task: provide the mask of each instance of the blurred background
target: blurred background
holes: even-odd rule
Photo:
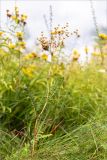
[[[51,1],[47,0],[43,1],[39,0],[15,0],[17,1],[11,0],[1,0],[0,3],[0,7],[1,13],[0,18],[0,22],[2,21],[1,27],[5,27],[6,21],[6,10],[8,9],[12,11],[13,10],[15,5],[19,7],[20,12],[25,13],[28,15],[27,25],[26,28],[27,38],[27,42],[29,49],[35,47],[37,37],[40,35],[41,31],[45,32],[47,35],[47,30],[46,25],[44,19],[44,14],[46,17],[49,24],[49,8],[50,4],[52,6],[53,16],[53,26],[57,26],[59,24],[63,26],[66,22],[68,22],[71,30],[79,29],[80,35],[81,35],[79,39],[75,39],[69,38],[66,42],[66,53],[71,53],[72,48],[76,48],[80,50],[80,52],[83,52],[83,49],[86,44],[90,49],[90,53],[92,49],[91,45],[92,47],[96,33],[96,31],[95,26],[93,20],[92,12],[90,2],[89,0],[85,1],[81,0],[63,1],[59,0],[60,1],[53,0]],[[94,12],[95,10],[96,19],[98,26],[100,32],[104,32],[107,28],[107,13],[106,15],[107,9],[107,1],[105,0],[94,0],[93,2]],[[82,59],[84,59],[84,52],[82,55]]]

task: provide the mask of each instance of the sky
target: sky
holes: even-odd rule
[[[84,44],[85,45],[91,46],[93,42],[94,38],[92,34],[91,35],[92,30],[95,31],[95,27],[93,21],[90,4],[90,0],[75,0],[69,1],[71,0],[65,1],[57,0],[15,0],[17,1],[11,0],[1,0],[1,15],[0,15],[2,23],[6,23],[6,16],[5,18],[6,9],[8,9],[12,11],[14,9],[15,3],[19,8],[21,13],[26,13],[28,16],[27,28],[29,29],[30,38],[28,41],[29,47],[32,46],[37,37],[40,35],[41,31],[43,31],[47,33],[47,29],[45,24],[44,21],[43,15],[45,14],[48,20],[49,18],[49,7],[51,4],[53,11],[53,25],[56,26],[59,24],[63,26],[66,22],[69,22],[70,29],[72,30],[79,29],[81,37],[77,40],[69,39],[66,43],[66,48],[68,48],[68,53],[73,47],[75,48],[79,48],[81,51]],[[101,27],[100,26],[106,27],[107,29],[107,19],[106,14],[107,4],[106,0],[94,0],[93,3],[93,7],[95,8],[95,12],[98,25],[100,31],[101,31]]]

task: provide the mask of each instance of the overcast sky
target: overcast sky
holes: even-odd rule
[[[60,24],[63,25],[67,22],[69,22],[71,30],[75,29],[79,29],[81,35],[80,40],[76,41],[74,45],[76,46],[74,47],[80,48],[84,45],[88,44],[90,46],[93,38],[91,34],[90,34],[92,30],[95,30],[90,5],[90,1],[88,0],[80,0],[64,1],[58,0],[60,1],[43,0],[45,1],[37,0],[17,0],[16,3],[19,8],[21,13],[25,12],[28,16],[28,23],[27,27],[29,28],[30,34],[32,41],[30,40],[29,39],[29,44],[33,43],[33,40],[35,40],[38,35],[39,37],[40,32],[42,31],[47,32],[47,30],[45,25],[43,15],[45,14],[49,19],[49,6],[52,5],[53,11],[53,19],[54,25]],[[102,26],[107,28],[107,24],[106,9],[107,9],[106,0],[94,0],[93,3],[95,10],[97,21],[99,28]],[[1,0],[1,21],[4,23],[6,21],[5,14],[6,9],[14,10],[15,2],[14,0]],[[73,42],[70,41],[65,44],[67,44],[69,49],[72,49],[70,47]]]

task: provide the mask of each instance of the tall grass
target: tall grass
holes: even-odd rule
[[[60,65],[50,64],[43,61],[40,66],[41,68],[35,74],[34,78],[30,78],[23,74],[19,72],[20,76],[20,79],[18,79],[17,68],[13,68],[9,69],[9,75],[6,68],[6,73],[2,74],[1,81],[1,116],[1,150],[1,157],[4,157],[4,159],[28,159],[32,158],[37,159],[84,159],[104,159],[106,156],[106,115],[107,99],[106,95],[107,91],[107,84],[106,82],[107,78],[107,74],[98,72],[98,67],[91,65],[85,68],[81,68],[77,66],[73,68],[69,65],[62,69],[63,74],[55,69],[60,69]],[[5,68],[8,62],[4,60]],[[9,58],[8,66],[12,63]]]

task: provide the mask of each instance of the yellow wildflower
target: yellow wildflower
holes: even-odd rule
[[[24,49],[26,48],[26,42],[22,41],[17,43],[19,44],[18,45]]]
[[[18,38],[23,37],[23,32],[16,32],[16,35]]]
[[[10,49],[14,49],[15,48],[15,44],[11,43],[8,44],[10,45],[8,45]]]
[[[58,33],[56,31],[52,31],[51,34],[52,35],[56,35]]]
[[[100,33],[99,36],[101,39],[106,40],[107,40],[107,35],[103,33]]]
[[[34,70],[35,72],[36,67],[33,63],[32,65],[30,65],[27,67],[23,67],[22,69],[23,73],[29,77],[33,78],[31,77],[33,77]]]
[[[36,58],[37,56],[38,55],[34,52],[32,52],[30,53],[26,55],[25,55],[23,59],[26,60],[33,59],[31,58]]]
[[[24,21],[27,19],[27,15],[26,14],[22,14],[21,16],[21,20]]]
[[[47,60],[48,59],[48,55],[44,53],[43,53],[41,57],[43,60]]]
[[[13,19],[11,20],[16,20],[17,18],[17,17],[13,15],[11,18]]]
[[[84,48],[85,53],[88,54],[89,50],[87,46]]]
[[[74,49],[72,55],[73,60],[78,60],[80,56],[79,52],[77,51],[79,50]]]
[[[4,32],[0,31],[0,36],[2,36]]]

